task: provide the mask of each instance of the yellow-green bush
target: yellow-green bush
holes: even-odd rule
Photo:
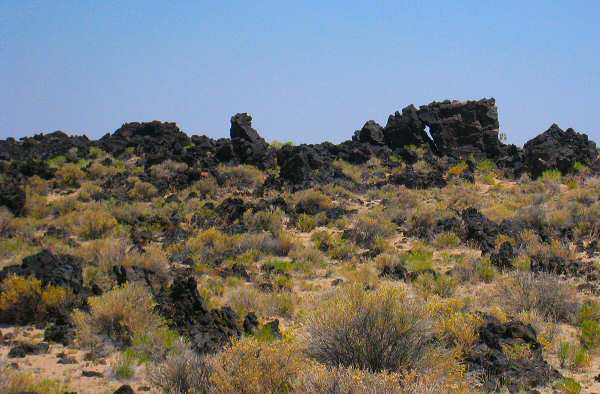
[[[248,165],[240,165],[231,167],[222,165],[217,169],[225,181],[225,186],[240,189],[252,189],[263,184],[266,178],[266,175],[256,167]]]
[[[333,366],[341,365],[374,371],[407,371],[419,368],[432,349],[431,344],[432,335],[431,326],[422,302],[408,296],[404,290],[396,287],[385,286],[373,291],[367,292],[360,286],[344,286],[336,291],[334,295],[315,308],[306,325],[306,338],[307,354],[319,362]]]
[[[229,347],[211,359],[212,374],[210,379],[217,393],[224,394],[287,393],[291,393],[298,374],[304,365],[299,349],[290,341],[280,341],[272,343],[265,343],[252,338],[246,338],[235,342]]]
[[[315,189],[308,189],[297,192],[293,195],[293,201],[299,213],[305,213],[313,215],[332,207],[332,200],[326,195],[320,191]]]
[[[73,313],[72,318],[76,327],[77,339],[82,346],[97,349],[104,339],[109,339],[116,345],[122,347],[133,345],[138,337],[149,337],[144,343],[145,347],[160,348],[163,339],[169,337],[167,328],[164,321],[154,312],[155,303],[150,294],[142,285],[126,283],[122,286],[95,297],[88,298],[89,312],[77,310]]]
[[[60,287],[51,285],[44,287],[41,281],[35,278],[26,278],[14,275],[10,275],[1,282],[0,287],[0,321],[19,324],[40,322],[44,321],[47,317],[57,313],[62,314],[67,313],[69,303],[72,301],[71,294],[67,289]]]

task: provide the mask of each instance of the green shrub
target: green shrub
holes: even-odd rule
[[[438,248],[450,248],[459,246],[461,243],[461,239],[455,233],[451,232],[443,232],[438,234],[437,234],[433,242],[434,246]]]
[[[589,349],[593,349],[597,348],[600,344],[600,322],[593,320],[584,320],[580,325],[581,331],[580,338],[581,342],[585,347]]]
[[[564,378],[559,381],[559,382],[555,384],[555,388],[563,393],[568,394],[578,394],[581,392],[582,388],[581,384],[576,381],[575,379],[571,378]]]
[[[134,355],[131,351],[127,350],[118,354],[113,361],[111,367],[116,378],[120,380],[127,380],[132,378],[135,374],[135,369],[137,365],[137,361]]]
[[[578,311],[577,315],[577,319],[578,325],[587,320],[600,320],[600,304],[592,300],[588,300],[581,305]]]

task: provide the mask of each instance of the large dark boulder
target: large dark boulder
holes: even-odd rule
[[[124,124],[112,134],[107,134],[100,139],[98,143],[104,150],[116,156],[120,155],[126,152],[128,148],[132,148],[139,154],[145,155],[147,161],[147,165],[157,164],[168,159],[185,162],[186,151],[186,147],[191,145],[191,140],[186,134],[182,132],[176,124],[172,122],[161,122],[156,120],[151,122],[133,122]]]
[[[379,124],[372,120],[370,120],[365,123],[361,129],[356,131],[353,137],[354,142],[355,141],[377,145],[385,145],[384,136],[384,130]]]
[[[500,384],[507,386],[509,392],[514,393],[540,386],[544,386],[557,379],[561,378],[561,374],[553,368],[544,360],[542,347],[537,338],[536,330],[530,325],[517,321],[511,321],[507,323],[500,323],[496,318],[488,317],[486,321],[479,329],[479,341],[467,355],[466,359],[470,370],[484,374],[486,378],[484,391],[495,391]]]
[[[436,187],[439,188],[445,187],[447,183],[442,172],[438,169],[432,169],[429,171],[417,171],[412,168],[414,167],[408,167],[406,170],[400,173],[394,174],[389,177],[389,182],[396,185],[402,185],[410,189],[427,189]]]
[[[393,114],[389,116],[387,123],[384,130],[384,138],[387,145],[392,148],[403,148],[410,146],[421,147],[435,151],[435,147],[432,140],[430,139],[425,130],[425,125],[419,117],[417,109],[412,104],[402,109],[401,113],[397,111]]]
[[[250,164],[254,165],[262,169],[272,167],[274,163],[275,153],[266,142],[251,125],[252,117],[246,113],[238,113],[231,118],[230,136],[233,149],[238,158],[241,163]]]
[[[77,257],[69,255],[56,255],[47,250],[44,250],[36,254],[23,258],[21,265],[14,265],[6,267],[0,271],[0,281],[4,280],[9,274],[15,274],[19,276],[28,277],[32,276],[40,280],[43,285],[52,285],[59,286],[71,289],[76,294],[80,293],[83,287],[82,264],[82,260]]]
[[[47,134],[40,133],[30,137],[25,137],[17,141],[11,138],[0,142],[0,160],[40,160],[44,161],[60,155],[66,155],[72,152],[79,157],[83,157],[87,156],[91,142],[86,136],[70,136],[62,131],[57,131]]]
[[[468,208],[463,211],[461,215],[465,228],[464,232],[465,236],[465,241],[473,241],[477,243],[483,253],[490,254],[494,252],[495,248],[495,242],[496,238],[499,233],[498,225],[486,217],[474,208]]]
[[[497,158],[502,152],[502,145],[499,139],[499,127],[498,114],[494,98],[467,102],[453,101],[434,102],[419,108],[418,113],[419,120],[429,127],[429,131],[439,155],[447,155],[459,158],[467,158],[472,155],[477,158]]]
[[[157,297],[157,311],[168,320],[169,324],[181,334],[190,338],[193,348],[199,353],[213,353],[230,343],[231,338],[237,338],[241,336],[242,331],[238,324],[238,317],[234,311],[227,307],[217,310],[210,310],[198,292],[196,281],[193,277],[177,277],[169,288],[163,288]]]
[[[570,128],[564,131],[557,125],[553,124],[549,129],[527,142],[524,146],[524,158],[526,169],[533,177],[539,177],[545,170],[552,169],[558,169],[564,174],[573,172],[575,163],[578,162],[590,167],[598,157],[595,143],[589,140],[587,135],[578,133]]]
[[[16,216],[21,216],[24,212],[25,205],[26,199],[26,194],[20,186],[16,182],[10,181],[6,181],[4,182],[0,182],[0,206],[4,206]]]

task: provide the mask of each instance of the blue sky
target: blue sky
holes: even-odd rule
[[[473,99],[495,96],[499,107],[501,127],[512,143],[522,144],[555,122],[564,128],[572,127],[600,141],[600,1],[353,1],[85,1],[48,1],[0,0],[0,137],[21,136],[58,129],[97,138],[128,121],[175,120],[187,134],[206,134],[212,137],[228,137],[230,115],[240,111],[252,113],[255,126],[265,138],[299,142],[344,141],[369,118],[384,124],[389,114],[409,104],[425,104],[437,99]]]

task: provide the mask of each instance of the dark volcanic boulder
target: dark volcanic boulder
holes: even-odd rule
[[[355,141],[377,145],[385,145],[384,137],[384,133],[383,129],[379,124],[372,120],[370,120],[365,123],[361,129],[356,131],[353,137],[354,142]]]
[[[91,142],[86,136],[69,136],[61,130],[46,134],[41,133],[30,137],[25,137],[17,141],[11,138],[4,141],[0,141],[0,160],[32,160],[32,159],[44,161],[60,155],[66,155],[72,152],[81,157],[87,156]]]
[[[238,338],[241,334],[241,329],[238,325],[238,317],[233,310],[227,307],[217,310],[209,310],[204,301],[198,292],[196,280],[192,276],[187,277],[177,277],[169,288],[163,288],[157,297],[157,311],[168,320],[171,326],[181,334],[189,337],[193,347],[198,353],[214,353],[230,342],[230,338]]]
[[[560,373],[551,367],[543,358],[542,347],[538,340],[534,328],[519,321],[512,321],[504,324],[489,316],[484,325],[480,327],[479,332],[480,340],[466,357],[469,369],[485,374],[487,378],[485,383],[484,390],[494,392],[499,384],[507,385],[508,389],[511,393],[522,392],[523,389],[529,389],[539,386],[543,386],[561,377]]]
[[[498,225],[483,215],[476,208],[468,208],[461,213],[461,215],[465,228],[465,241],[471,240],[477,243],[483,253],[489,254],[493,253],[495,246],[495,241],[498,234]]]
[[[500,270],[504,270],[513,268],[512,262],[516,255],[513,246],[508,242],[504,242],[500,247],[499,252],[491,255],[491,260],[492,264],[499,268]]]
[[[235,153],[241,163],[251,164],[263,169],[273,166],[275,156],[274,152],[266,142],[251,125],[252,117],[246,113],[238,113],[231,118],[231,123],[230,134],[232,146]]]
[[[384,132],[385,143],[392,148],[403,148],[409,146],[423,147],[429,149],[435,150],[433,143],[425,131],[425,125],[418,116],[417,110],[413,105],[403,108],[401,113],[397,111],[392,115],[389,116]]]
[[[305,185],[314,181],[331,181],[333,177],[333,169],[326,164],[331,163],[332,159],[326,150],[319,149],[323,147],[316,145],[303,145],[295,146],[285,145],[277,152],[277,160],[280,166],[280,178],[285,182],[296,185]]]
[[[25,257],[20,265],[9,266],[0,271],[0,281],[12,274],[26,277],[33,276],[40,280],[43,285],[52,285],[59,286],[71,289],[76,294],[81,292],[83,286],[82,267],[82,260],[77,257],[69,255],[55,255],[47,250],[43,250],[37,254],[31,256]]]
[[[597,158],[596,144],[589,140],[587,135],[578,133],[570,128],[564,131],[557,125],[553,123],[548,130],[529,141],[524,146],[524,158],[526,169],[534,177],[540,176],[545,170],[552,169],[559,169],[561,173],[566,174],[574,171],[574,164],[578,162],[590,167]]]
[[[117,156],[125,152],[128,148],[132,148],[139,154],[145,154],[148,165],[156,164],[168,159],[185,162],[186,146],[190,145],[191,141],[187,135],[181,131],[175,123],[169,122],[151,121],[153,122],[137,122],[125,123],[111,135],[107,134],[98,141],[99,145],[105,150],[113,155]]]
[[[447,183],[442,172],[436,169],[426,172],[422,171],[415,171],[411,166],[403,172],[390,176],[389,180],[392,184],[403,185],[410,189],[426,189],[436,187],[440,188],[445,187]]]
[[[447,155],[455,157],[466,158],[472,155],[478,158],[486,157],[491,158],[497,158],[502,152],[502,145],[499,139],[499,127],[498,114],[494,98],[475,101],[450,101],[436,102],[420,107],[418,111],[418,117],[429,129],[439,155]]]
[[[7,182],[0,182],[0,206],[6,206],[15,216],[19,216],[23,214],[26,200],[26,194],[19,185],[15,182],[5,181]]]

